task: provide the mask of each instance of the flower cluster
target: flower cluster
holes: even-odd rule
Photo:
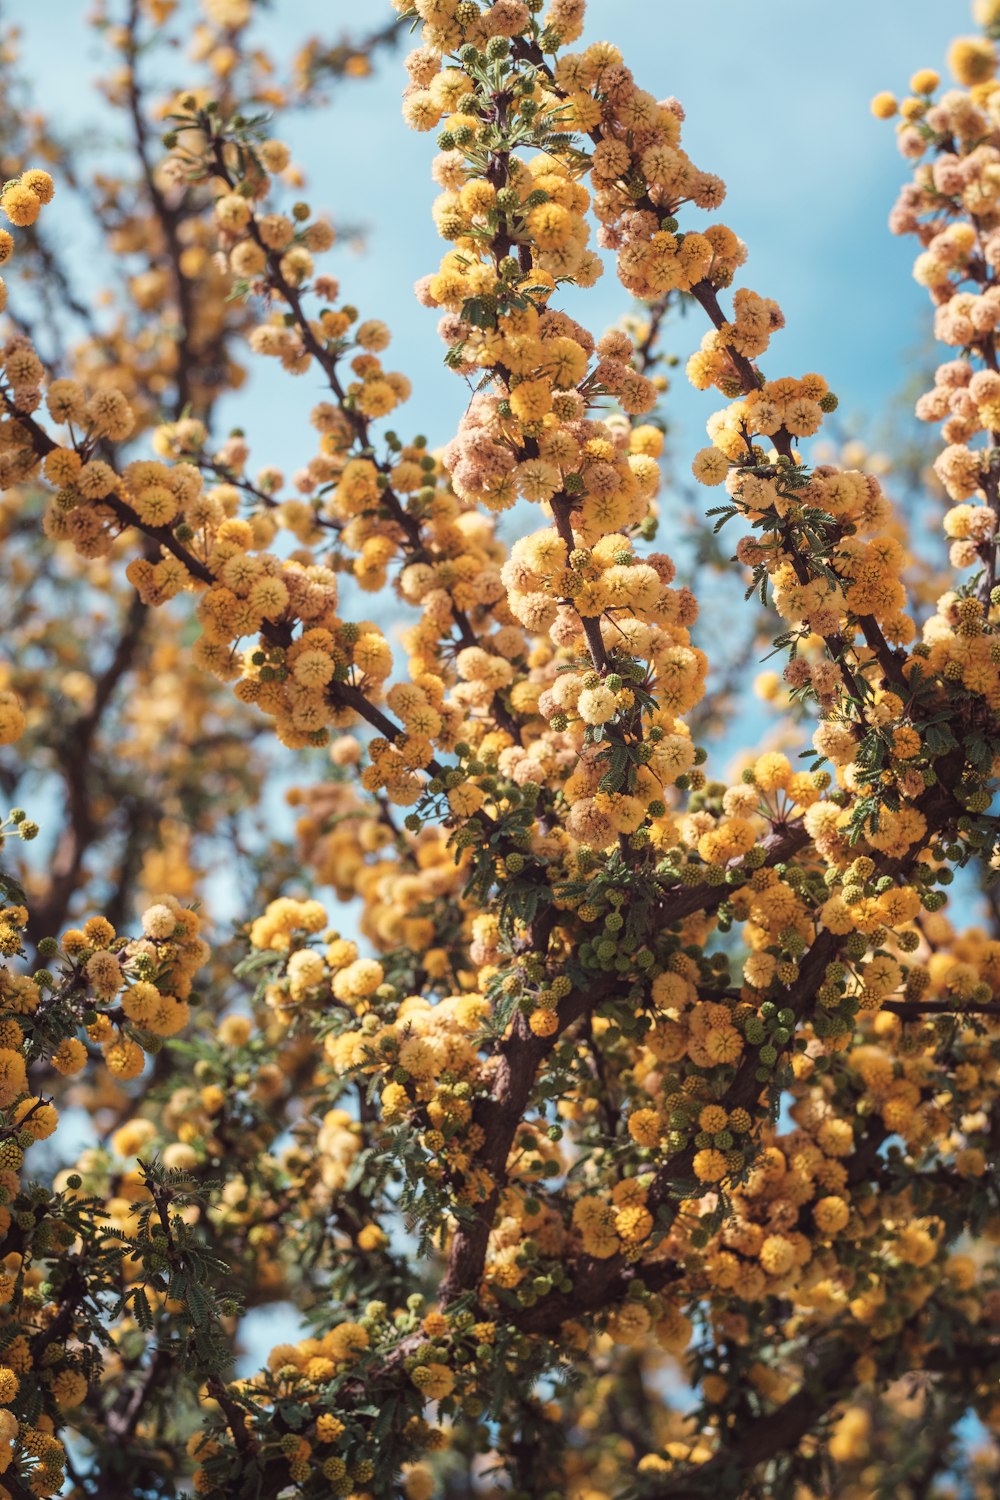
[[[469,399],[449,439],[404,430],[410,380],[389,365],[390,329],[328,274],[338,237],[262,107],[309,101],[323,78],[363,72],[380,41],[301,48],[287,80],[253,42],[253,0],[205,0],[191,36],[195,85],[173,90],[158,110],[159,154],[143,113],[144,26],[172,26],[170,0],[106,29],[124,64],[107,89],[135,133],[136,178],[98,182],[95,212],[125,266],[121,317],[49,360],[48,322],[31,320],[33,268],[58,293],[64,276],[41,215],[62,165],[52,144],[16,135],[27,168],[2,186],[0,260],[30,267],[0,346],[0,530],[11,547],[16,662],[0,671],[4,785],[56,770],[66,819],[35,861],[19,852],[40,830],[18,807],[0,828],[0,1500],[130,1482],[145,1495],[177,1483],[205,1496],[432,1500],[504,1473],[504,1494],[612,1500],[620,1494],[902,1492],[929,1442],[944,1450],[969,1413],[995,1433],[1000,1036],[999,838],[991,808],[1000,767],[998,244],[1000,240],[1000,8],[980,3],[987,34],[952,48],[953,91],[924,69],[901,106],[900,146],[916,172],[891,221],[921,241],[916,267],[948,355],[917,415],[941,424],[946,572],[920,574],[881,467],[859,450],[813,447],[837,401],[822,374],[763,372],[781,306],[736,281],[747,249],[717,213],[725,187],[683,148],[684,108],[643,89],[616,46],[585,38],[585,0],[397,0],[385,10],[414,24],[402,115],[435,142],[432,219],[445,247],[415,286]],[[720,602],[667,507],[660,327],[679,298],[708,324],[686,340],[687,379],[719,406],[691,470],[718,526],[742,527],[727,577],[757,593],[782,660],[765,695],[787,718],[721,771],[710,727],[729,711],[709,628]],[[258,358],[311,387],[298,467],[267,463],[267,430],[220,432],[217,406]],[[606,259],[645,311],[621,329],[588,328],[584,308]],[[291,1304],[302,1316],[254,1374],[233,1373],[254,1313]],[[96,635],[37,619],[65,589],[91,602]],[[927,1387],[930,1439],[905,1405]],[[698,516],[705,558],[726,567]]]

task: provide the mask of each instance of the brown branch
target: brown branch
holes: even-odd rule
[[[405,735],[406,731],[370,702],[360,688],[350,683],[334,681],[328,690],[331,701],[354,710],[391,743],[395,743]],[[433,776],[444,776],[445,770],[436,759],[431,759],[424,768]],[[485,816],[480,810],[479,817]]]
[[[960,1021],[967,1015],[1000,1016],[1000,1002],[977,1003],[964,1003],[957,1007],[952,1001],[897,1001],[889,1000],[882,1003],[881,1009],[901,1017],[906,1020],[919,1020],[927,1016],[944,1015]]]
[[[663,322],[670,307],[672,294],[668,292],[663,294],[656,302],[648,304],[650,315],[649,322],[644,336],[635,351],[634,364],[641,374],[646,374],[659,357],[656,351],[656,345]]]
[[[151,204],[163,234],[175,288],[180,328],[176,372],[175,417],[179,418],[191,401],[189,372],[192,361],[190,343],[194,320],[192,288],[181,267],[183,248],[179,233],[180,214],[167,201],[156,180],[155,172],[149,155],[147,130],[142,111],[142,101],[137,72],[139,46],[137,37],[140,15],[140,0],[130,0],[128,16],[125,25],[125,61],[128,74],[128,106],[133,132],[133,142]]]
[[[0,1489],[6,1489],[9,1493],[12,1500],[37,1500],[35,1493],[24,1486],[13,1468],[8,1468],[0,1477]]]
[[[839,1343],[823,1351],[805,1375],[799,1391],[767,1416],[760,1416],[728,1433],[725,1445],[707,1462],[644,1492],[647,1500],[701,1500],[708,1496],[737,1492],[729,1488],[735,1468],[743,1477],[773,1457],[793,1452],[819,1419],[833,1408],[855,1381],[853,1370],[858,1351]]]
[[[997,574],[997,535],[995,530],[993,537],[983,542],[978,550],[984,564],[984,570],[977,589],[977,598],[988,612],[992,592],[996,584]],[[1000,529],[1000,473],[991,465],[987,474],[983,477],[982,486],[988,504],[992,510],[997,528]],[[999,435],[994,432],[991,436],[995,445]]]
[[[847,1398],[857,1385],[854,1367],[859,1350],[847,1343],[830,1341],[818,1350],[798,1392],[766,1416],[758,1416],[726,1434],[726,1442],[709,1461],[644,1492],[648,1500],[700,1500],[730,1492],[719,1487],[730,1483],[735,1469],[743,1477],[779,1455],[794,1453],[805,1436],[842,1400]],[[989,1339],[982,1345],[957,1345],[949,1349],[933,1348],[923,1354],[907,1369],[954,1377],[959,1391],[971,1391],[981,1374],[983,1363],[992,1364],[997,1358],[998,1346]],[[906,1341],[900,1336],[894,1345],[905,1361]],[[909,1320],[912,1328],[919,1314]]]
[[[246,1413],[231,1397],[224,1383],[216,1376],[208,1378],[207,1389],[210,1397],[215,1400],[222,1411],[236,1447],[242,1454],[248,1455],[256,1449],[256,1445],[247,1430],[245,1420]],[[287,1467],[284,1472],[287,1483]]]
[[[79,1264],[82,1257],[78,1257],[61,1288],[57,1313],[51,1323],[42,1328],[30,1341],[30,1350],[33,1361],[37,1366],[48,1344],[64,1344],[71,1333],[76,1312],[90,1292],[85,1272]]]
[[[603,675],[608,671],[610,663],[598,620],[591,616],[580,616],[594,668]],[[571,501],[564,495],[554,495],[550,503],[557,532],[567,548],[567,558],[574,548],[571,517]]]
[[[127,1443],[134,1437],[137,1426],[142,1418],[147,1405],[171,1367],[174,1357],[169,1348],[160,1346],[156,1350],[142,1380],[127,1397],[123,1406],[114,1408],[108,1415],[107,1428],[109,1436],[117,1443]]]
[[[694,885],[676,883],[666,891],[656,910],[657,923],[673,924],[700,911],[710,912],[715,910],[734,893],[734,888],[726,884],[699,883]],[[788,861],[809,845],[810,839],[801,820],[776,828],[761,841],[765,853],[764,866],[772,866]],[[728,868],[737,869],[742,861],[733,859]]]
[[[66,793],[67,828],[56,851],[48,892],[32,909],[27,935],[35,944],[42,936],[53,935],[64,925],[72,898],[80,886],[84,861],[99,832],[94,813],[94,790],[92,784],[92,756],[101,721],[122,680],[127,676],[141,647],[149,609],[135,594],[125,615],[112,659],[95,683],[93,700],[87,712],[67,724],[57,747]]]
[[[590,991],[573,990],[557,1007],[558,1030],[549,1037],[537,1037],[530,1029],[526,1017],[518,1012],[509,1035],[500,1046],[490,1094],[476,1102],[472,1120],[484,1130],[485,1140],[475,1164],[491,1178],[493,1187],[485,1200],[476,1206],[475,1217],[470,1224],[459,1223],[450,1246],[447,1270],[441,1286],[441,1301],[445,1305],[465,1291],[477,1287],[485,1261],[487,1244],[501,1190],[506,1181],[506,1169],[509,1153],[532,1092],[539,1065],[566,1029],[597,1005],[610,992],[611,981],[596,983]]]

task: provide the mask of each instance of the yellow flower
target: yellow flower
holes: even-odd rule
[[[728,1168],[725,1155],[720,1151],[712,1148],[697,1151],[692,1162],[694,1172],[699,1181],[706,1182],[716,1182],[721,1180],[726,1174]]]
[[[411,1374],[411,1379],[428,1401],[439,1401],[451,1394],[455,1386],[455,1375],[446,1365],[436,1362],[417,1366]]]
[[[948,66],[959,83],[967,87],[985,82],[993,77],[997,63],[996,49],[991,41],[981,37],[962,37],[954,40],[949,47],[947,56]]]
[[[38,195],[22,182],[13,182],[0,195],[0,208],[11,223],[18,227],[26,227],[35,223],[39,215],[42,201]]]

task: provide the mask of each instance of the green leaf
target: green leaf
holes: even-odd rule
[[[0,892],[4,899],[19,905],[25,905],[27,900],[25,892],[20,883],[12,876],[0,870]]]
[[[943,721],[929,723],[926,727],[924,735],[925,744],[929,754],[936,756],[944,753],[956,747],[957,742],[953,733],[947,722]]]

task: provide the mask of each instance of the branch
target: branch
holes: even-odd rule
[[[819,1419],[832,1409],[854,1382],[855,1350],[839,1344],[823,1352],[805,1378],[799,1391],[767,1416],[758,1416],[735,1432],[727,1433],[727,1443],[706,1463],[658,1486],[644,1490],[644,1500],[702,1500],[706,1497],[738,1493],[732,1487],[735,1469],[742,1477],[777,1455],[793,1452]]]
[[[160,1346],[156,1350],[143,1378],[127,1398],[123,1407],[111,1411],[108,1416],[107,1427],[109,1436],[118,1443],[127,1443],[133,1438],[147,1404],[173,1363],[173,1355],[167,1347]]]
[[[609,668],[609,660],[598,620],[592,616],[579,616],[587,642],[594,668],[603,675]],[[550,503],[557,532],[567,549],[567,559],[574,549],[571,517],[571,501],[564,495],[554,495]]]
[[[1000,1016],[1000,1002],[964,1003],[958,1007],[951,1001],[889,1001],[882,1002],[881,1010],[897,1015],[906,1020],[919,1020],[930,1015],[945,1015],[960,1021],[966,1015]]]
[[[207,1382],[207,1390],[212,1399],[216,1401],[224,1415],[235,1445],[242,1454],[247,1455],[255,1449],[256,1445],[247,1430],[244,1410],[231,1398],[225,1385],[217,1376],[211,1376]]]
[[[6,1489],[12,1500],[37,1500],[35,1493],[24,1486],[11,1466],[0,1477],[0,1490]]]
[[[531,1095],[539,1065],[565,1030],[606,998],[612,987],[611,980],[596,984],[586,993],[576,988],[558,1005],[558,1028],[550,1037],[537,1037],[530,1029],[526,1017],[518,1012],[509,1036],[501,1043],[490,1095],[477,1101],[472,1120],[483,1128],[485,1139],[475,1163],[490,1176],[494,1186],[486,1200],[477,1206],[472,1224],[459,1224],[452,1239],[446,1273],[441,1288],[442,1305],[479,1284],[500,1191],[506,1181],[506,1166],[511,1147]]]
[[[193,306],[191,285],[181,269],[183,249],[178,231],[180,216],[167,201],[157,182],[148,149],[148,139],[137,73],[139,45],[137,39],[140,9],[139,0],[131,0],[125,27],[126,45],[124,51],[128,77],[128,105],[133,131],[133,142],[151,203],[165,240],[176,292],[180,330],[176,371],[175,417],[179,418],[190,403],[191,395],[189,376],[191,357],[190,341],[193,324]]]
[[[84,860],[99,831],[95,818],[91,758],[102,719],[120,683],[132,668],[142,640],[149,610],[138,595],[134,595],[124,618],[115,651],[109,664],[96,680],[93,701],[87,712],[68,723],[56,748],[65,785],[68,826],[53,864],[50,885],[44,900],[33,906],[28,929],[29,938],[36,943],[41,937],[55,933],[64,925],[70,902],[80,885]]]

